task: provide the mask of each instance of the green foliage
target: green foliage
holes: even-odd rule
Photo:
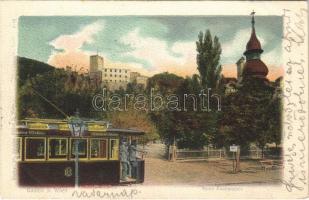
[[[18,100],[18,115],[20,119],[28,117],[51,118],[64,118],[65,116],[55,108],[52,104],[56,106],[66,114],[71,116],[78,108],[82,117],[91,118],[95,118],[102,117],[102,113],[96,112],[92,107],[92,98],[96,93],[100,91],[100,88],[93,87],[87,77],[85,77],[74,72],[68,72],[62,69],[58,69],[31,59],[21,58],[18,61],[19,77]],[[44,96],[49,102],[45,101]]]
[[[220,78],[222,68],[220,64],[219,66],[221,51],[221,45],[217,36],[216,35],[213,39],[209,30],[207,30],[204,35],[201,31],[198,36],[198,41],[196,42],[197,58],[197,68],[200,74],[201,78],[202,85],[206,88],[216,88],[217,85]]]
[[[19,86],[25,84],[25,81],[34,77],[39,74],[43,74],[47,72],[55,70],[53,69],[55,68],[51,66],[45,63],[44,63],[34,60],[22,57],[17,57],[18,71],[18,80]]]
[[[197,44],[198,55],[197,59],[200,75],[183,78],[167,72],[155,75],[148,80],[148,86],[144,88],[134,82],[128,84],[126,89],[121,88],[115,92],[108,91],[109,94],[137,94],[150,95],[151,88],[155,94],[159,94],[165,97],[175,93],[179,98],[180,111],[173,111],[165,109],[157,111],[140,111],[134,110],[134,104],[129,102],[128,111],[120,112],[98,112],[94,110],[91,103],[94,95],[102,92],[102,87],[93,84],[87,76],[55,68],[39,62],[23,58],[19,58],[18,111],[19,120],[26,117],[55,118],[65,117],[35,92],[36,91],[48,99],[68,115],[72,115],[78,107],[81,117],[102,119],[104,118],[120,128],[136,128],[146,132],[145,141],[155,140],[159,137],[165,140],[167,144],[172,144],[176,140],[178,148],[201,149],[206,145],[212,144],[216,147],[221,147],[233,144],[241,145],[243,149],[253,142],[263,149],[266,143],[274,142],[279,145],[281,141],[281,122],[282,104],[280,96],[271,84],[259,79],[245,79],[237,92],[226,96],[224,95],[224,83],[219,80],[221,68],[219,64],[221,49],[219,42],[216,36],[213,41],[208,30],[204,37],[201,32]],[[199,94],[204,87],[212,87],[213,91],[222,97],[222,111],[215,111],[217,103],[214,99],[210,101],[211,112],[200,111],[201,100]],[[184,100],[184,94],[192,94],[196,96],[196,103],[193,98],[188,98],[186,102],[186,110],[183,110]],[[198,107],[194,111],[194,102]]]
[[[150,78],[149,77],[147,88],[148,93],[153,88],[156,92],[160,92],[161,94],[165,96],[165,95],[170,94],[176,91],[177,88],[179,87],[183,80],[183,78],[171,73],[166,72],[158,74],[157,74]]]
[[[89,77],[75,72],[66,71],[62,69],[58,69],[43,63],[33,60],[25,58],[19,58],[18,61],[19,81],[18,94],[18,115],[20,120],[27,117],[50,118],[64,118],[65,116],[50,104],[56,105],[60,109],[67,115],[72,116],[78,108],[81,117],[85,118],[89,118],[102,120],[104,118],[113,123],[114,126],[120,128],[133,128],[145,131],[145,141],[158,139],[158,134],[156,128],[149,118],[148,113],[136,111],[132,109],[132,104],[129,105],[129,111],[125,112],[101,112],[95,111],[92,105],[92,99],[94,95],[101,94],[103,87],[97,85],[90,81]],[[123,95],[127,93],[135,94],[140,93],[145,93],[145,89],[133,82],[129,84],[127,90],[121,88],[116,91],[107,91],[108,94],[116,94]],[[48,103],[44,98],[48,99]]]
[[[173,111],[165,109],[160,111],[153,111],[149,113],[151,119],[156,126],[161,138],[165,139],[167,144],[172,144],[176,140],[178,148],[201,149],[210,142],[209,135],[217,130],[216,126],[218,117],[218,112],[205,112],[200,109],[201,99],[199,95],[203,87],[201,84],[200,77],[197,75],[183,79],[172,74],[162,73],[151,78],[149,82],[150,84],[148,89],[155,88],[155,91],[165,96],[172,94],[176,94],[179,98],[179,103],[180,111]],[[186,110],[184,110],[184,94],[192,95],[196,98],[191,97],[186,99]],[[198,107],[193,107],[195,103]]]
[[[275,95],[275,88],[266,81],[252,78],[244,81],[236,93],[226,96],[223,100],[223,112],[220,117],[219,128],[217,135],[213,138],[213,142],[220,146],[235,144],[245,147],[252,143],[256,143],[260,148],[264,149],[266,143],[271,143],[273,142],[280,143],[281,139],[281,102],[280,97]]]

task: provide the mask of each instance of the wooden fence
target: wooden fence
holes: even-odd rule
[[[225,151],[221,149],[217,150],[182,150],[180,149],[176,151],[176,160],[180,160],[197,159],[205,159],[214,158],[218,158],[220,159],[225,157]]]
[[[233,159],[233,153],[224,149],[214,149],[196,150],[192,150],[178,149],[177,148],[176,153],[174,160],[198,160],[217,159]],[[254,150],[252,150],[241,152],[240,158],[243,159],[262,159],[262,150],[258,149]],[[264,151],[264,156],[267,155],[267,151]]]

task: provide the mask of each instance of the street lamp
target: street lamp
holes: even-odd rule
[[[69,126],[72,136],[76,137],[79,137],[83,135],[85,130],[85,123],[80,119],[78,109],[75,114],[75,116],[69,118],[68,122]],[[75,187],[78,187],[79,183],[79,164],[78,166],[79,158],[79,138],[77,138],[75,141],[74,147],[75,149]]]

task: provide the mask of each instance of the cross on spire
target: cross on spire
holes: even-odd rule
[[[251,21],[253,28],[255,23],[254,16],[256,12],[253,10],[250,15],[252,16],[252,19]]]

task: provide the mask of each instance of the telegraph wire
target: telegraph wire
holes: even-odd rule
[[[48,103],[51,105],[58,111],[67,118],[69,118],[69,116],[57,106],[52,102],[45,97],[33,88],[32,84],[31,82],[30,87],[34,92]],[[21,80],[20,77],[19,80]]]

